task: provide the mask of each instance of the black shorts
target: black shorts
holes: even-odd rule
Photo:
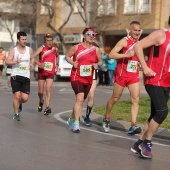
[[[91,87],[91,84],[84,84],[78,81],[72,81],[71,84],[74,91],[76,95],[79,93],[84,93],[84,99],[86,99]]]
[[[145,84],[145,88],[147,92],[151,99],[151,110],[150,117],[148,119],[149,123],[153,117],[154,118],[157,112],[157,110],[161,110],[163,108],[168,108],[167,101],[168,103],[170,88],[161,87],[159,86],[155,86],[147,84],[146,86]],[[156,122],[158,121],[156,120],[155,120]]]
[[[0,70],[2,73],[4,66],[3,65],[0,65]]]
[[[11,79],[11,85],[13,93],[20,91],[24,93],[29,94],[30,92],[30,79],[26,77],[20,76],[12,76]]]

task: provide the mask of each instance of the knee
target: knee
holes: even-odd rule
[[[162,124],[163,122],[166,118],[168,114],[168,108],[163,108],[165,109],[162,109],[156,112],[156,114],[153,118],[153,120],[159,124]]]
[[[137,98],[133,98],[131,99],[132,103],[133,104],[138,105],[139,103],[139,97],[135,97]]]

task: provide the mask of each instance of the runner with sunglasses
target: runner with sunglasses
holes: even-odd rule
[[[70,77],[71,85],[75,93],[76,97],[76,101],[74,106],[73,109],[71,117],[68,119],[69,129],[73,131],[74,132],[80,132],[79,122],[79,118],[81,113],[82,106],[85,99],[86,99],[91,88],[93,76],[94,69],[97,69],[99,65],[101,66],[102,64],[101,53],[100,49],[93,44],[95,36],[95,32],[94,31],[91,27],[86,27],[88,28],[85,28],[82,34],[83,34],[83,42],[77,45],[71,47],[67,54],[66,55],[66,60],[72,65],[73,65]],[[73,60],[72,58],[73,55]]]
[[[35,62],[38,66],[38,88],[39,88],[38,92],[39,102],[38,111],[41,112],[43,108],[44,101],[43,97],[44,91],[44,85],[46,81],[46,107],[44,111],[44,115],[48,116],[51,112],[50,104],[51,96],[51,89],[53,84],[53,80],[56,70],[58,66],[59,61],[58,50],[57,48],[53,46],[53,39],[52,35],[48,34],[47,33],[44,37],[44,45],[43,45],[37,49],[37,50],[33,55],[34,59],[38,54],[39,56],[39,60],[38,62],[35,58]]]

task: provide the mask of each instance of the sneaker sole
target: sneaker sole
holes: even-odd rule
[[[142,149],[140,145],[139,146],[140,150],[141,148],[141,156],[145,158],[152,159],[152,157],[144,155],[142,152]]]
[[[13,120],[18,121],[20,121],[20,119],[18,120],[13,118]]]
[[[49,113],[45,112],[44,115],[47,116],[51,113]]]
[[[101,128],[103,132],[108,133],[109,133],[109,129],[107,132],[103,127]]]
[[[141,157],[142,157],[144,156],[140,153],[142,152],[138,152],[132,148],[131,147],[131,151],[136,154],[137,154]]]
[[[81,131],[78,129],[76,130],[72,130],[74,134],[75,133],[79,133]]]

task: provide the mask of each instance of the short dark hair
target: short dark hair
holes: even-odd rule
[[[130,27],[135,24],[140,25],[140,22],[138,21],[133,21],[130,23]]]
[[[20,39],[21,36],[27,36],[27,34],[25,32],[21,31],[17,33],[17,39]]]
[[[170,14],[169,16],[168,24],[170,27]]]
[[[3,50],[5,48],[1,47],[0,48],[1,49]]]
[[[45,34],[44,36],[44,40],[45,42],[46,38],[52,38],[53,40],[53,36],[50,34]]]

